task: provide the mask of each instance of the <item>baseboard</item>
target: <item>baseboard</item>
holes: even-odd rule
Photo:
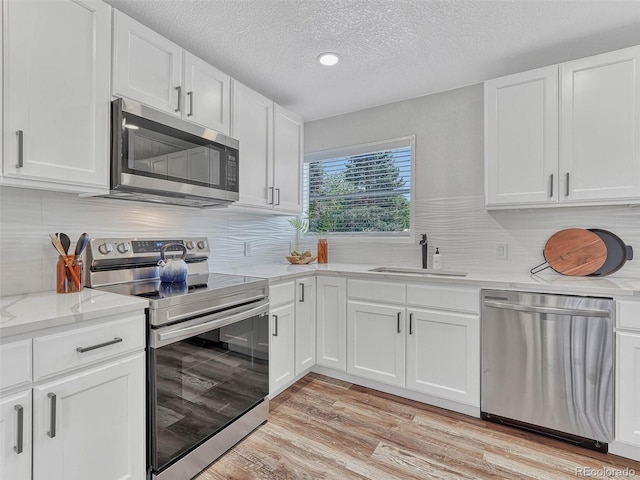
[[[640,461],[640,446],[631,445],[627,443],[613,440],[615,441],[609,443],[609,453],[613,454],[638,461]]]

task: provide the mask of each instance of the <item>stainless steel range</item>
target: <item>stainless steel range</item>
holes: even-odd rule
[[[206,238],[141,239],[105,238],[92,239],[87,250],[87,286],[119,294],[148,298],[147,388],[148,470],[150,479],[175,480],[191,479],[241,439],[267,420],[268,410],[268,285],[266,280],[252,277],[208,273],[209,246]],[[186,262],[188,271],[186,283],[161,283],[160,276],[161,249],[168,262],[179,255]]]

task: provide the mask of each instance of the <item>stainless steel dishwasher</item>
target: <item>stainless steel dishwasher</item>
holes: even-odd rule
[[[607,452],[608,443],[613,439],[613,370],[614,348],[613,323],[613,303],[612,299],[561,295],[489,290],[482,290],[481,343],[481,414],[483,418],[557,437],[591,448]]]

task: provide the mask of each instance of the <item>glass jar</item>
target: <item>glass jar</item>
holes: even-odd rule
[[[57,293],[69,293],[80,292],[83,288],[83,263],[81,258],[76,258],[76,255],[68,255],[64,256],[59,256],[56,268],[56,289]]]

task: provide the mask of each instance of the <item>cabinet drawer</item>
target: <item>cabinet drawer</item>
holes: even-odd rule
[[[53,375],[114,357],[126,352],[145,349],[145,320],[143,315],[133,317],[56,334],[34,338],[34,381]]]
[[[620,328],[640,330],[640,302],[632,301],[616,301],[616,326]]]
[[[422,307],[448,310],[479,313],[480,307],[479,289],[468,288],[452,286],[441,286],[429,285],[409,284],[407,287],[407,304]]]
[[[30,339],[0,345],[0,390],[3,390],[22,385],[26,385],[30,384],[32,376],[32,341]]]
[[[289,281],[275,284],[269,286],[269,293],[270,305],[272,308],[276,306],[288,303],[293,303],[295,295],[294,285],[294,281]]]
[[[376,302],[405,304],[405,297],[406,284],[403,282],[386,282],[362,280],[355,280],[349,279],[347,292],[350,299],[362,299]]]

